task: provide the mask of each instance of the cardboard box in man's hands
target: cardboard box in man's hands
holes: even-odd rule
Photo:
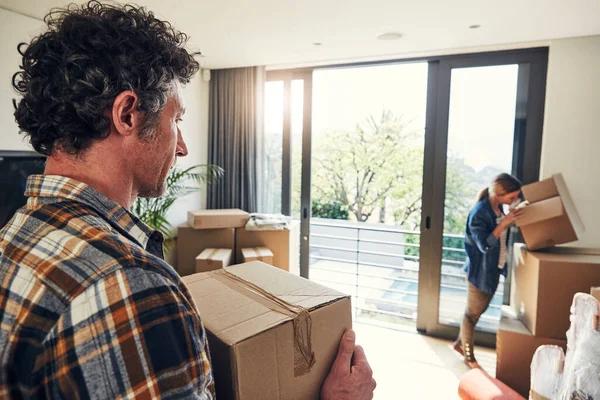
[[[352,320],[350,296],[257,261],[213,271],[191,275],[183,278],[199,308],[200,315],[207,332],[218,399],[259,399],[264,400],[291,399],[318,399],[321,387],[336,356],[340,340],[345,330],[352,327]]]

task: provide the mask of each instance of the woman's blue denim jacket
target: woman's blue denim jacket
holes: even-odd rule
[[[493,295],[497,289],[500,274],[506,275],[507,268],[499,269],[500,242],[492,233],[497,225],[497,217],[492,207],[488,195],[475,205],[468,215],[465,239],[465,248],[467,255],[467,259],[464,268],[468,275],[468,281],[480,290],[488,294]]]

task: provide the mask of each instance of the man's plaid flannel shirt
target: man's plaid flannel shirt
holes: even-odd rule
[[[214,387],[205,333],[196,306],[187,289],[173,269],[162,260],[162,235],[150,229],[125,209],[85,184],[64,177],[36,175],[29,178],[27,185],[28,202],[0,232],[0,398],[190,398],[213,399]]]

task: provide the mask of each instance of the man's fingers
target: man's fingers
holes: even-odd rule
[[[337,356],[333,363],[332,370],[336,373],[348,374],[350,370],[352,359],[355,349],[355,334],[353,330],[349,329],[343,335],[339,345],[338,352]]]
[[[360,345],[355,347],[354,354],[352,361],[354,361],[352,363],[353,365],[366,362],[368,364],[366,357],[366,355],[363,348]]]

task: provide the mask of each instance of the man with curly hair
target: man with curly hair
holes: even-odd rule
[[[163,261],[161,234],[147,227],[128,211],[137,197],[161,196],[165,190],[165,180],[176,159],[188,153],[178,125],[185,111],[182,89],[200,68],[193,55],[184,48],[188,37],[143,8],[130,5],[107,5],[93,0],[85,5],[52,10],[44,19],[49,30],[18,49],[23,57],[21,69],[13,78],[13,85],[23,98],[16,104],[15,118],[37,152],[48,156],[44,175],[30,176],[27,185],[28,202],[0,232],[0,398],[188,398],[213,399],[215,394],[206,334],[192,296],[174,270]],[[321,391],[323,399],[372,399],[375,383],[363,350],[355,345],[354,332],[348,330],[340,342],[339,353]]]

